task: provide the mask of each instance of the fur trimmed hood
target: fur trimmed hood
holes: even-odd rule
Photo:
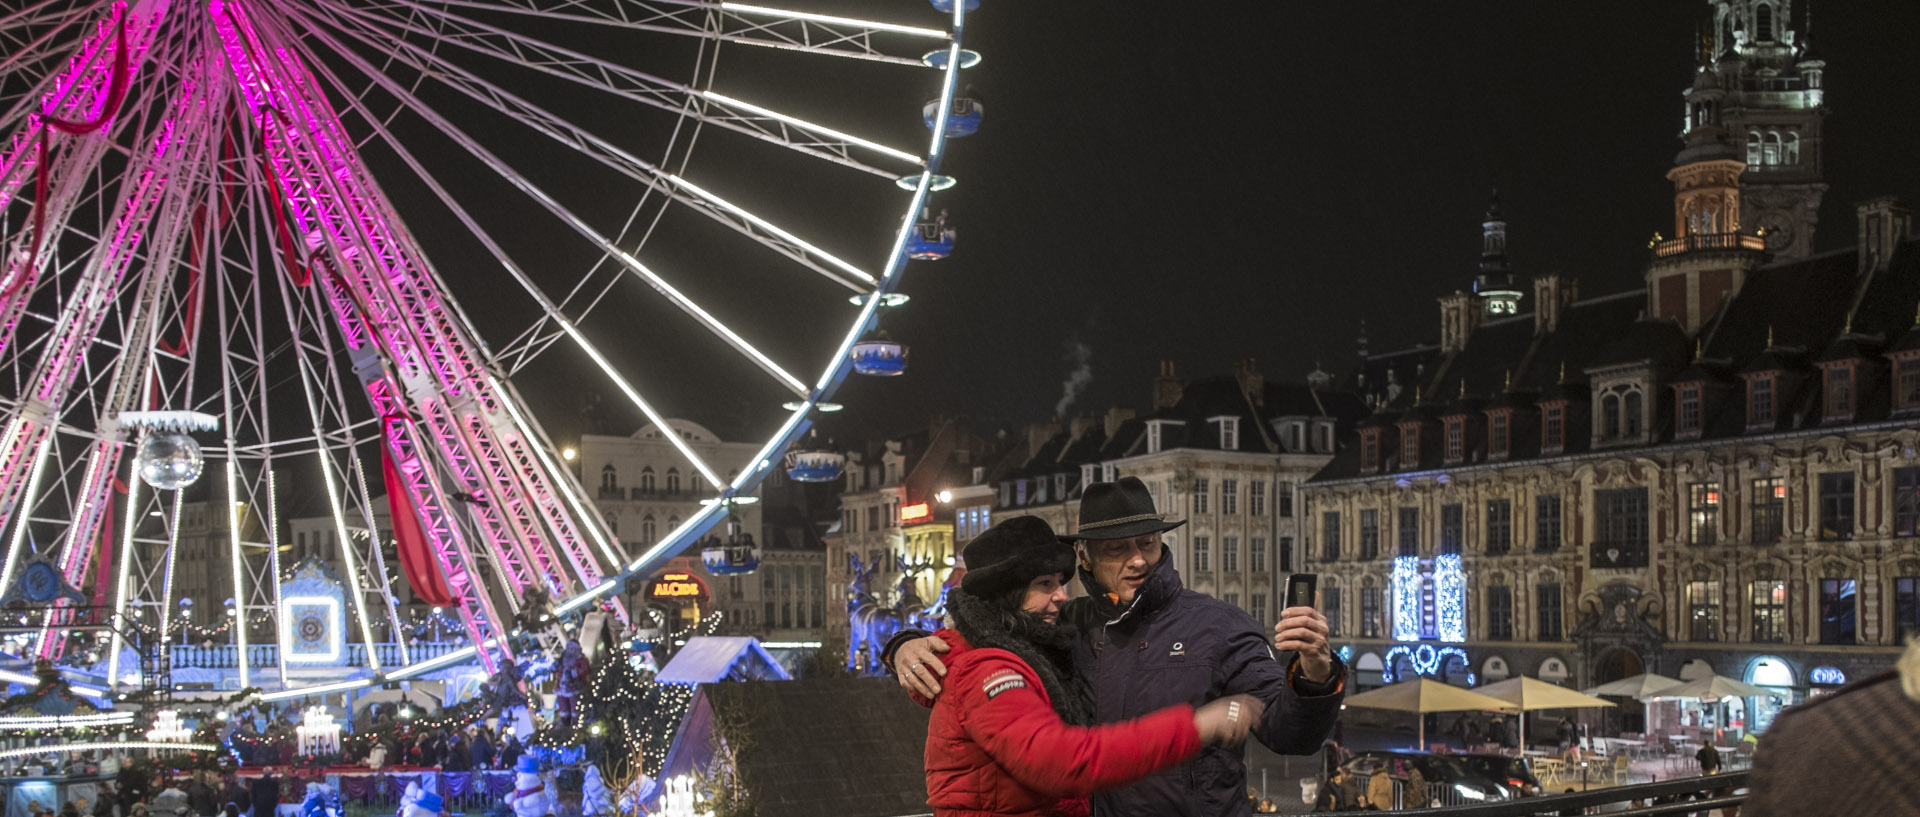
[[[1071,651],[1075,632],[1058,625],[1048,625],[1027,614],[1002,610],[994,602],[980,598],[959,587],[949,591],[949,611],[955,628],[971,647],[1002,649],[1018,657],[1039,676],[1055,711],[1066,723],[1078,726],[1093,725],[1092,711],[1083,685],[1073,671]]]

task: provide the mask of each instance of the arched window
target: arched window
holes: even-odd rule
[[[1769,167],[1779,165],[1781,161],[1781,135],[1776,131],[1768,131],[1765,136],[1763,147],[1762,164]]]
[[[1618,435],[1620,415],[1620,401],[1616,395],[1609,394],[1602,398],[1602,422],[1601,435],[1603,439],[1611,439]]]
[[[670,515],[667,523],[669,531],[677,530],[681,523],[681,521],[677,515]]]
[[[1755,18],[1755,38],[1757,42],[1772,42],[1774,38],[1774,30],[1773,11],[1769,3],[1761,3],[1756,5],[1754,10]]]
[[[647,544],[652,544],[657,540],[655,519],[651,513],[649,513],[642,517],[641,532],[643,541]]]
[[[1798,165],[1800,161],[1800,137],[1798,133],[1788,133],[1785,138],[1782,164],[1792,166]]]
[[[1762,160],[1762,135],[1757,131],[1748,132],[1747,143],[1747,157],[1746,162],[1749,167],[1758,167]]]
[[[617,470],[612,464],[606,464],[601,471],[601,488],[605,491],[618,490],[618,483]]]
[[[656,482],[653,470],[650,466],[645,466],[642,471],[640,478],[640,489],[643,494],[653,494],[656,490]]]
[[[605,519],[609,532],[617,536],[618,532],[618,523],[616,514],[609,510],[605,515]]]
[[[669,494],[677,494],[681,491],[680,476],[676,468],[669,468],[666,474],[666,492]]]
[[[1636,437],[1641,435],[1643,402],[1642,394],[1638,390],[1628,392],[1625,397],[1625,409],[1623,435],[1629,437]]]

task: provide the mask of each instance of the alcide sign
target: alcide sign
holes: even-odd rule
[[[704,605],[711,597],[709,587],[699,576],[686,572],[670,572],[662,574],[653,580],[647,592],[648,599],[657,602],[680,604],[695,603]]]

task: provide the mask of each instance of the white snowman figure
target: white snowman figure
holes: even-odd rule
[[[523,755],[516,765],[515,789],[506,796],[505,802],[517,817],[545,817],[551,810],[548,792],[539,772],[539,761],[535,758]]]
[[[444,813],[445,805],[441,795],[431,792],[421,792],[413,802],[404,806],[401,813],[401,817],[439,817]]]
[[[422,791],[417,781],[408,783],[399,801],[396,817],[409,817],[409,811],[421,797]]]

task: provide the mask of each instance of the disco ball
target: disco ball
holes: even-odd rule
[[[178,432],[155,431],[147,435],[140,444],[137,456],[137,464],[141,479],[152,487],[161,490],[177,490],[193,484],[203,473],[205,464],[201,448],[190,436]]]

